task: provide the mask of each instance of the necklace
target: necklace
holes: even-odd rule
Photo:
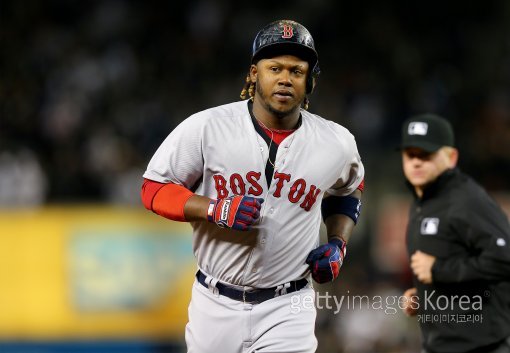
[[[290,140],[286,143],[285,150],[283,156],[285,156],[286,155],[288,151],[288,147],[292,142],[295,136],[294,132],[298,129],[283,130],[273,129],[268,128],[265,124],[257,119],[256,118],[257,123],[267,131],[269,131],[270,135],[270,140],[268,148],[268,160],[271,165],[272,165],[274,171],[276,168],[275,164],[276,162],[276,156],[275,154],[275,159],[274,163],[271,159],[271,148],[274,140],[274,134],[283,134],[287,133],[292,135]],[[301,120],[300,120],[297,127],[301,126]]]
[[[271,133],[270,144],[269,142],[268,151],[268,159],[269,163],[273,166],[273,169],[276,169],[275,165],[271,159],[271,155],[270,157],[271,152],[271,148],[273,141],[274,135],[273,130],[270,129],[263,123],[259,120],[257,118],[257,121],[260,125]],[[275,158],[276,160],[276,157]]]
[[[296,130],[295,128],[293,129],[281,129],[269,128],[261,121],[257,119],[256,119],[259,124],[265,129],[275,133],[288,133],[292,132]]]

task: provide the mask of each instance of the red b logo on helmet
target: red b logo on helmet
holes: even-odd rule
[[[293,27],[289,25],[283,25],[283,29],[282,38],[286,39],[294,37],[293,36]]]

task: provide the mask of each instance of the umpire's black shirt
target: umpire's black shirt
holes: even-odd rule
[[[415,196],[415,200],[411,208],[407,233],[407,245],[410,256],[417,250],[437,257],[432,270],[433,283],[429,285],[423,284],[414,277],[414,283],[418,291],[419,301],[418,320],[422,331],[424,348],[430,352],[444,353],[483,352],[488,351],[510,335],[510,228],[508,219],[501,209],[477,183],[457,169],[445,171],[433,184],[425,188],[422,199]]]

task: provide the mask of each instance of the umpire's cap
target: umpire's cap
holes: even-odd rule
[[[402,149],[410,147],[415,147],[420,148],[430,153],[437,151],[440,148],[444,146],[449,146],[454,147],[454,135],[452,127],[448,120],[433,114],[422,114],[410,118],[404,122],[402,129],[402,139],[400,148]]]
[[[318,61],[318,55],[315,49],[314,41],[309,31],[302,25],[297,22],[290,20],[278,20],[270,23],[261,29],[257,34],[254,40],[252,50],[252,64],[256,64],[261,59],[274,57],[280,55],[294,55],[308,61],[311,74],[308,76],[306,89],[309,94],[313,89],[314,81],[320,73]]]

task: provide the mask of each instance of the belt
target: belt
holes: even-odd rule
[[[306,286],[309,282],[304,278],[299,280],[290,282],[287,284],[269,288],[244,290],[235,288],[231,286],[218,282],[217,282],[215,287],[217,288],[219,294],[227,297],[231,299],[244,302],[244,303],[259,304],[265,301],[282,295],[295,292],[300,290]],[[196,275],[198,282],[208,289],[208,285],[206,282],[206,275],[199,270]]]

